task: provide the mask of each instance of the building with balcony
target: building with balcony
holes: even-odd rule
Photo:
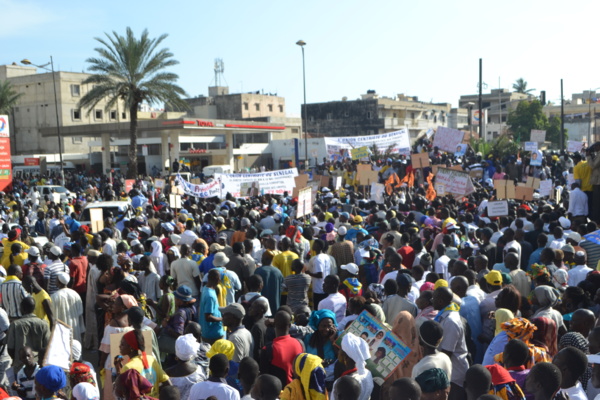
[[[369,90],[358,99],[354,100],[344,98],[340,101],[333,101],[322,103],[312,103],[306,105],[307,115],[307,131],[310,137],[371,135],[396,131],[405,128],[409,130],[411,139],[415,140],[431,128],[435,129],[439,126],[448,126],[451,107],[450,103],[435,103],[419,101],[417,96],[407,96],[400,94],[393,98],[378,95],[374,90]],[[304,115],[304,105],[302,105],[302,115]]]
[[[573,93],[570,100],[565,100],[564,109],[564,126],[568,133],[569,140],[593,143],[600,140],[600,130],[598,121],[600,118],[600,92],[586,90],[581,93]],[[548,103],[543,109],[544,114],[549,118],[555,116],[560,117],[561,113],[561,108],[560,104]]]

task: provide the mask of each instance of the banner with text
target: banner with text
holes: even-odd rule
[[[470,181],[470,177],[469,173],[445,168],[439,168],[435,177],[435,184],[444,186],[445,193],[449,193],[455,195],[465,196],[475,191],[474,188]]]
[[[294,177],[298,176],[298,172],[297,168],[288,169],[257,173],[236,173],[230,174],[214,173],[214,179],[221,185],[221,194],[223,197],[228,193],[235,197],[247,197],[247,194],[241,192],[242,183],[247,182],[257,182],[260,188],[261,194],[268,194],[283,195],[286,191],[291,194],[295,184]]]
[[[464,149],[461,146],[465,132],[455,129],[439,126],[436,132],[433,143],[433,147],[438,147],[440,150],[452,153],[460,152]]]
[[[11,157],[10,134],[9,120],[8,115],[0,115],[0,191],[5,191],[12,183],[12,168]]]
[[[221,187],[219,183],[215,180],[206,184],[195,184],[184,180],[182,176],[178,174],[176,179],[179,184],[182,188],[184,193],[187,195],[203,198],[221,197]]]
[[[379,152],[385,152],[391,147],[393,153],[397,153],[405,155],[410,155],[410,141],[408,131],[404,129],[401,130],[377,135],[342,137],[325,137],[324,139],[328,155],[331,160],[336,160],[349,155],[352,149],[357,149],[363,147],[371,147],[375,145]]]

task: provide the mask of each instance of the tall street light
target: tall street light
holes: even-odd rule
[[[304,111],[303,115],[304,121],[304,126],[305,148],[305,170],[308,169],[308,165],[309,161],[308,156],[308,145],[307,118],[306,95],[306,87],[305,64],[305,58],[304,47],[307,43],[302,40],[300,40],[295,43],[300,46],[302,50],[302,56],[303,76],[303,80],[304,102]]]
[[[59,115],[57,92],[55,73],[52,56],[50,56],[50,62],[42,65],[38,65],[34,64],[28,59],[24,59],[20,62],[25,65],[30,65],[50,71],[52,74],[54,94],[55,101],[56,121],[59,148],[60,168],[62,184],[65,185],[64,169],[63,162],[62,141],[60,128]],[[50,69],[46,68],[50,65]]]

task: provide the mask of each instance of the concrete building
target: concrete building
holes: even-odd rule
[[[565,117],[564,120],[564,126],[568,133],[568,140],[581,141],[592,143],[600,140],[600,132],[598,120],[600,119],[599,111],[600,113],[600,95],[595,91],[586,90],[581,93],[576,93],[572,94],[571,99],[565,101],[564,110]],[[555,116],[560,117],[561,113],[561,109],[560,104],[548,104],[542,109],[547,117]]]
[[[381,97],[373,90],[369,90],[357,100],[349,100],[345,97],[340,101],[333,101],[322,103],[312,103],[306,105],[308,123],[307,130],[310,137],[371,135],[395,131],[405,128],[409,129],[410,137],[414,140],[431,128],[436,128],[440,126],[448,126],[451,107],[450,103],[432,103],[419,101],[417,97],[400,94],[393,98]],[[304,115],[304,105],[302,105],[302,115]]]
[[[482,95],[482,109],[484,113],[483,128],[483,134],[479,136],[483,138],[488,142],[496,138],[506,130],[506,122],[508,117],[508,113],[517,106],[519,102],[527,100],[533,100],[534,96],[520,93],[511,92],[507,89],[492,89],[490,93],[486,93]],[[472,107],[472,115],[474,120],[478,112],[479,102],[479,98],[478,94],[472,94],[468,95],[462,95],[459,100],[459,108],[467,108]],[[478,132],[478,122],[473,121],[473,131]]]

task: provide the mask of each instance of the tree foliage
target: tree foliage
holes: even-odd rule
[[[510,111],[508,116],[507,123],[510,132],[517,143],[525,142],[530,140],[531,130],[546,130],[546,141],[552,142],[556,146],[560,145],[560,117],[552,116],[549,120],[543,112],[543,107],[539,100],[523,101],[519,103],[515,109]],[[565,129],[565,141],[569,138]]]
[[[513,85],[513,88],[515,92],[525,94],[529,94],[535,90],[536,89],[527,89],[528,83],[522,78],[518,78]]]
[[[11,83],[7,80],[3,81],[0,81],[0,114],[8,114],[17,103],[19,98],[22,96],[22,93],[17,93],[12,87]]]
[[[107,38],[94,38],[103,46],[95,48],[97,55],[86,60],[90,65],[89,70],[94,73],[82,83],[92,85],[92,89],[81,98],[78,106],[89,109],[88,114],[103,100],[107,101],[105,109],[108,111],[116,106],[118,101],[123,101],[130,114],[130,137],[128,178],[137,178],[137,140],[138,108],[144,101],[149,104],[168,103],[171,108],[187,108],[187,104],[180,97],[185,95],[185,91],[176,84],[179,75],[166,71],[167,68],[178,64],[168,48],[157,49],[167,36],[165,33],[157,38],[150,38],[147,30],[143,31],[139,39],[135,37],[132,29],[128,27],[124,37],[113,31],[112,34],[105,34]]]
[[[519,145],[513,141],[509,135],[502,134],[491,142],[487,142],[483,139],[471,139],[470,144],[471,148],[477,153],[479,152],[486,160],[490,154],[496,159],[502,159],[511,155],[516,155],[519,151]]]

